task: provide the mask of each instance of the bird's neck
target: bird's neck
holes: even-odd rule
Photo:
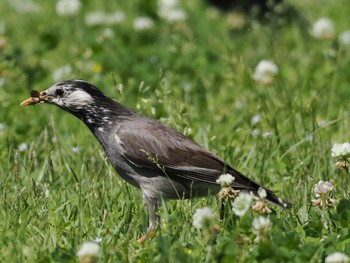
[[[89,105],[74,112],[71,113],[83,121],[86,125],[95,135],[97,137],[98,134],[104,133],[109,131],[126,116],[134,115],[134,112],[115,101],[109,98],[105,97],[99,101],[98,99]]]

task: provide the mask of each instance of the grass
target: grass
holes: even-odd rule
[[[228,20],[228,14],[221,14],[205,5],[203,1],[197,0],[181,5],[187,13],[186,21],[170,24],[157,17],[155,1],[86,2],[75,17],[61,17],[56,14],[54,5],[48,1],[36,1],[39,10],[35,13],[20,13],[6,1],[0,2],[0,36],[7,44],[0,49],[0,77],[4,82],[0,88],[1,122],[0,143],[0,262],[77,262],[76,252],[83,242],[102,238],[100,262],[261,262],[322,262],[326,256],[336,251],[350,255],[350,228],[349,174],[335,167],[336,160],[331,157],[332,143],[349,141],[349,73],[350,51],[340,47],[337,40],[319,40],[310,36],[308,27],[321,16],[327,16],[333,20],[337,34],[348,29],[349,2],[345,0],[329,1],[288,1],[302,16],[284,24],[284,18],[276,17],[265,23],[252,19],[241,29],[233,29]],[[274,212],[268,216],[273,224],[267,242],[256,243],[251,221],[259,215],[252,212],[238,220],[226,206],[226,219],[219,220],[219,203],[215,197],[164,202],[160,212],[162,221],[155,237],[141,245],[135,241],[146,230],[148,218],[139,191],[120,179],[106,160],[106,156],[86,127],[72,116],[46,104],[31,108],[20,108],[18,103],[27,98],[31,89],[45,89],[54,83],[53,72],[64,65],[70,65],[72,71],[64,78],[82,78],[94,83],[107,95],[143,114],[154,117],[182,132],[224,159],[245,174],[266,186],[277,191],[279,196],[293,203],[293,208],[287,211],[273,206]],[[84,22],[84,14],[96,10],[123,10],[126,18],[119,25],[89,27]],[[320,209],[312,205],[313,187],[320,180],[331,181],[335,188],[330,195],[339,201],[336,207]],[[196,230],[192,224],[192,216],[195,210],[205,206],[212,207],[220,231],[214,234]],[[273,84],[265,86],[255,82],[252,77],[255,67],[261,59],[270,59],[278,65],[279,72]],[[156,23],[153,28],[144,32],[136,32],[132,26],[133,18],[146,15],[152,17]],[[261,121],[252,126],[251,119],[259,113]],[[115,33],[112,37],[105,36],[106,26]],[[254,129],[261,131],[258,136],[251,135]],[[20,152],[20,147],[24,142],[28,148]],[[272,136],[264,137],[264,132],[271,132]],[[326,125],[318,125],[324,120]]]

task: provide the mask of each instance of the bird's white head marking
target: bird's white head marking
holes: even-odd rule
[[[106,127],[112,125],[113,114],[113,110],[107,107],[111,104],[109,99],[97,88],[91,84],[82,80],[68,80],[57,83],[39,94],[39,98],[33,98],[46,102],[54,104],[71,113],[86,123],[90,127],[96,128],[101,127],[98,131],[104,132]]]
[[[61,107],[70,110],[78,110],[84,107],[93,103],[93,99],[91,95],[83,89],[77,88],[70,84],[71,83],[67,84],[63,83],[58,83],[52,86],[45,91],[46,94],[49,98],[49,102]]]

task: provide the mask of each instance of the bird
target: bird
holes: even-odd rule
[[[233,190],[245,191],[257,196],[259,189],[264,189],[266,193],[266,200],[281,207],[289,208],[292,204],[277,197],[273,191],[250,179],[208,150],[174,129],[156,120],[140,114],[126,107],[114,100],[104,95],[102,91],[92,84],[84,80],[73,79],[59,82],[40,92],[35,90],[31,91],[31,97],[23,101],[20,105],[25,106],[43,103],[53,104],[77,117],[89,128],[107,154],[109,161],[119,175],[129,183],[141,190],[142,198],[146,205],[148,212],[149,229],[155,232],[159,219],[158,210],[162,198],[167,199],[177,199],[197,197],[205,197],[211,194],[217,194],[221,188],[217,181],[221,174],[231,174],[235,179],[231,185]]]

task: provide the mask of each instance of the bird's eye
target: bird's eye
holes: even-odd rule
[[[57,88],[55,92],[55,95],[61,97],[63,96],[64,92],[65,91],[61,88]]]

